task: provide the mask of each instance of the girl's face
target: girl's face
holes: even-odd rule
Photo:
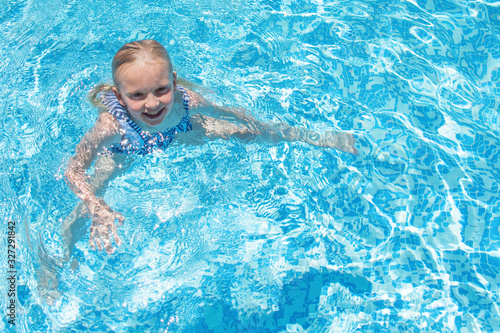
[[[138,124],[153,128],[162,124],[166,117],[172,110],[174,103],[174,95],[176,88],[176,73],[172,71],[166,63],[159,61],[136,61],[125,65],[119,68],[116,74],[118,80],[117,85],[113,90],[120,104],[126,107],[130,117]]]

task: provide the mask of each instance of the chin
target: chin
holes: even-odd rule
[[[144,123],[150,127],[157,127],[161,125],[163,123],[164,119],[164,118],[162,119],[161,120],[152,122],[153,121],[143,121]]]
[[[161,125],[165,119],[167,114],[167,112],[166,108],[164,108],[156,114],[154,118],[145,115],[143,113],[142,120],[145,124],[152,127]]]

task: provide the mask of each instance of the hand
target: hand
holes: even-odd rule
[[[114,236],[114,241],[117,246],[121,245],[121,240],[117,234],[117,226],[114,220],[118,220],[120,226],[123,225],[124,217],[118,212],[113,211],[102,199],[95,203],[87,205],[92,215],[92,223],[90,227],[90,235],[89,244],[94,251],[96,247],[100,252],[103,248],[102,243],[104,243],[104,247],[108,255],[115,252],[111,242],[110,235]]]
[[[340,132],[335,132],[327,132],[318,142],[318,146],[334,148],[341,151],[350,153],[355,155],[359,155],[358,151],[354,146],[355,140],[354,136],[350,133]]]

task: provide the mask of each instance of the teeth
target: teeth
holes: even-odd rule
[[[147,116],[152,117],[153,117],[160,113],[163,109],[158,110],[156,113],[146,113]]]

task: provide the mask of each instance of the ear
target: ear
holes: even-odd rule
[[[173,91],[176,91],[177,87],[177,74],[174,70],[173,72]]]
[[[117,99],[121,105],[125,107],[126,105],[122,95],[119,91],[117,87],[115,85],[113,88],[112,86],[112,91],[113,91]]]

